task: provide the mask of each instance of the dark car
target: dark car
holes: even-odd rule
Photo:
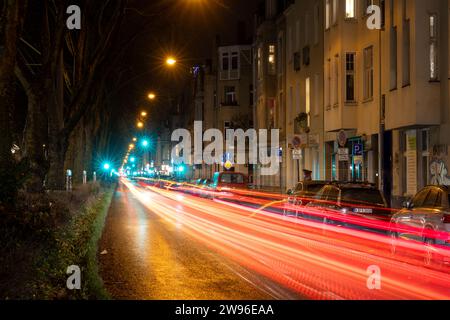
[[[211,188],[217,191],[220,191],[230,189],[249,189],[248,180],[247,176],[241,173],[233,172],[216,172],[213,177],[212,183],[211,184]]]
[[[397,252],[396,243],[398,239],[417,241],[425,244],[424,261],[425,265],[430,265],[435,259],[434,254],[433,245],[450,245],[450,187],[446,186],[428,186],[417,193],[411,200],[404,203],[404,208],[392,216],[391,223],[392,251]]]
[[[304,181],[297,183],[295,188],[287,191],[288,196],[286,204],[284,207],[283,212],[284,215],[290,215],[294,214],[297,216],[299,212],[300,208],[299,207],[307,205],[317,194],[323,187],[330,182],[324,181]]]
[[[391,216],[391,212],[384,197],[378,188],[371,184],[359,183],[333,183],[325,186],[318,192],[314,200],[308,204],[309,208],[323,209],[319,216],[313,217],[326,223],[342,226],[350,226],[372,231],[378,231],[386,233],[386,230],[376,229],[376,226],[368,227],[369,223],[363,225],[352,221],[351,217],[356,217],[386,222],[389,223]]]

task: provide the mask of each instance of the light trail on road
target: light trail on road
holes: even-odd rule
[[[221,200],[209,200],[152,186],[138,187],[124,178],[122,182],[143,205],[163,219],[171,223],[181,232],[185,232],[215,251],[260,274],[300,294],[312,299],[450,299],[450,279],[448,266],[437,269],[424,268],[419,259],[412,257],[392,257],[390,250],[390,238],[383,235],[325,225],[317,222],[280,216],[263,210],[258,211],[235,203],[227,203]],[[368,271],[373,265],[380,269],[381,289],[369,289],[372,279]],[[416,254],[422,250],[418,244],[408,243],[408,249]]]

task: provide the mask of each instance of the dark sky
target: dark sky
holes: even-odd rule
[[[137,34],[137,39],[127,46],[126,54],[117,67],[121,74],[119,90],[114,94],[116,103],[116,126],[122,132],[128,130],[127,135],[135,135],[132,131],[136,113],[143,108],[151,108],[150,113],[164,109],[164,101],[167,95],[176,96],[185,79],[188,75],[187,71],[190,66],[211,57],[214,40],[219,34],[223,45],[236,44],[238,39],[239,21],[246,22],[246,34],[250,44],[253,28],[253,16],[260,0],[130,0],[127,10],[123,29],[121,33],[122,42]],[[176,70],[168,70],[164,65],[164,58],[168,55],[174,55],[180,62]],[[149,91],[155,91],[159,96],[159,104],[149,106],[146,96]]]

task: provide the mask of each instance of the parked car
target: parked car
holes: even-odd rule
[[[372,229],[362,226],[354,225],[345,221],[345,218],[351,216],[363,217],[372,220],[377,220],[389,222],[391,217],[391,212],[384,197],[378,188],[373,185],[364,183],[333,183],[325,186],[318,192],[314,200],[307,205],[310,208],[324,209],[320,217],[315,216],[314,219],[318,219],[326,223],[342,226],[347,226],[358,227],[358,229]]]
[[[247,189],[249,188],[247,176],[241,173],[231,172],[216,172],[213,177],[211,185],[211,188],[217,191],[221,191],[225,189]]]
[[[424,263],[428,265],[432,264],[435,259],[434,254],[433,245],[450,245],[450,187],[446,186],[427,186],[416,194],[411,200],[404,203],[404,208],[392,216],[391,221],[392,252],[394,253],[398,250],[396,245],[399,238],[406,240],[410,240],[422,242],[427,246],[424,255]],[[432,237],[439,232],[442,232],[439,237]]]
[[[297,217],[299,210],[299,206],[306,206],[317,194],[323,187],[329,183],[325,181],[304,181],[298,183],[295,188],[287,191],[288,199],[287,197],[287,202],[283,210],[283,215],[290,215],[295,214]]]

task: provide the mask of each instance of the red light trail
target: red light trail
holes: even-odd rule
[[[150,210],[175,226],[179,232],[185,232],[212,249],[248,268],[300,294],[313,299],[450,299],[450,269],[448,265],[435,268],[424,268],[423,263],[423,244],[399,241],[398,245],[408,254],[393,257],[391,251],[391,238],[385,235],[327,225],[318,222],[277,215],[264,210],[259,210],[220,198],[211,200],[152,186],[137,187],[125,179],[122,181],[136,197]],[[367,284],[369,277],[368,270],[369,266],[378,266],[381,271],[381,290],[370,290]],[[364,223],[377,228],[385,222],[366,220],[356,217],[354,223]],[[450,257],[448,248],[436,246],[434,250],[444,257]],[[251,197],[242,193],[237,197],[245,197],[248,202]],[[329,214],[320,212],[316,209],[311,215]],[[256,197],[254,203],[261,204],[262,199]],[[267,196],[250,192],[252,196]],[[236,197],[235,193],[229,193],[228,197]]]

